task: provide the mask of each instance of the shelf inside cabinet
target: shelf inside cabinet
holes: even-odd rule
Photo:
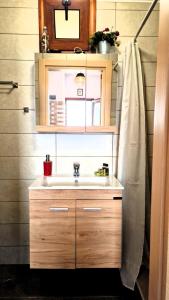
[[[82,127],[72,126],[74,127],[66,126],[53,126],[39,125],[37,126],[36,127],[36,131],[41,132],[47,133],[48,132],[65,133],[117,133],[117,127],[115,126],[98,126],[86,127]]]

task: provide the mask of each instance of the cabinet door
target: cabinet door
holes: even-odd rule
[[[117,200],[108,200],[102,201],[98,200],[94,201],[82,200],[84,201],[79,200],[77,205],[76,234],[76,268],[121,268],[121,201]]]
[[[60,268],[62,269],[75,268],[75,205],[74,201],[70,200],[61,200],[63,201],[55,200],[31,200],[30,203],[30,268]]]

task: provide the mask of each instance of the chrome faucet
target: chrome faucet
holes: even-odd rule
[[[74,171],[73,176],[75,177],[79,177],[80,175],[79,171],[80,165],[80,163],[76,162],[73,163]]]

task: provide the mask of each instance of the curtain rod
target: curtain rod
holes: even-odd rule
[[[148,10],[143,20],[142,21],[140,26],[134,38],[134,42],[138,41],[137,40],[137,36],[138,37],[142,29],[146,23],[146,22],[148,19],[155,6],[158,1],[159,0],[153,0],[153,1]]]

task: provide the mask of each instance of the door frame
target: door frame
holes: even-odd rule
[[[166,293],[167,281],[167,262],[168,240],[168,213],[169,191],[169,39],[168,35],[169,21],[169,0],[160,0],[160,10],[159,33],[158,43],[157,60],[156,89],[155,100],[154,123],[153,161],[152,178],[152,204],[151,209],[150,252],[150,264],[149,287],[149,300],[167,300]],[[168,294],[169,292],[169,286],[168,288]]]

